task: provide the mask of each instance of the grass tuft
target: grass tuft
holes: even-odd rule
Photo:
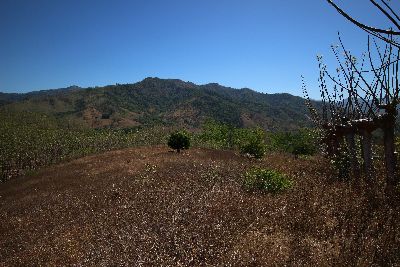
[[[293,181],[285,175],[278,172],[278,171],[266,169],[257,168],[253,168],[244,174],[244,187],[248,190],[259,190],[274,193],[278,193],[285,190],[290,189],[293,185]]]

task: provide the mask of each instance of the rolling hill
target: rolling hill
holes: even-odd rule
[[[151,146],[113,151],[81,158],[43,169],[32,175],[10,181],[0,186],[0,233],[0,266],[165,266],[400,266],[400,230],[398,223],[400,216],[400,207],[396,200],[379,198],[374,201],[368,200],[366,190],[377,190],[370,185],[365,185],[365,190],[356,185],[358,181],[337,182],[328,167],[329,163],[321,157],[299,158],[289,157],[285,154],[271,154],[259,161],[247,160],[233,151],[196,148],[183,153],[171,153],[166,146]],[[286,192],[275,194],[247,191],[242,185],[242,174],[253,167],[259,167],[277,170],[292,178],[295,186]]]
[[[291,130],[312,125],[306,116],[308,112],[304,104],[304,99],[288,94],[266,94],[257,92],[247,88],[237,89],[222,86],[216,83],[200,85],[175,79],[146,78],[142,81],[134,84],[119,84],[102,87],[81,88],[76,86],[52,90],[46,90],[21,94],[10,94],[0,93],[0,109],[7,112],[20,111],[28,111],[49,114],[61,119],[90,128],[123,128],[158,125],[178,125],[191,128],[199,128],[204,121],[211,119],[237,126],[248,127],[259,125],[267,130]]]

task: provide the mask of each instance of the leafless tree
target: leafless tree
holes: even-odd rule
[[[340,37],[338,46],[331,46],[338,63],[336,74],[331,74],[323,63],[322,58],[318,57],[320,72],[319,76],[321,96],[323,105],[322,114],[318,114],[311,104],[305,86],[303,88],[313,119],[325,132],[325,142],[328,148],[327,153],[335,156],[341,143],[346,142],[351,160],[352,174],[358,173],[357,151],[355,145],[356,135],[361,136],[363,164],[365,172],[370,179],[373,172],[371,136],[373,131],[379,128],[383,130],[384,136],[385,162],[388,188],[393,188],[397,181],[396,176],[395,137],[394,132],[397,113],[397,105],[399,101],[399,73],[400,45],[396,38],[400,33],[400,19],[388,2],[383,0],[379,3],[373,0],[369,0],[382,14],[388,18],[392,25],[388,30],[373,27],[362,23],[352,17],[332,1],[327,0],[341,15],[368,33],[368,49],[359,60],[346,49]]]

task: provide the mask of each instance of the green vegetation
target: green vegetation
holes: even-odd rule
[[[136,146],[163,144],[167,142],[171,129],[158,126],[144,128],[108,129],[92,129],[80,126],[72,121],[43,113],[33,112],[17,112],[3,109],[0,113],[0,168],[0,179],[4,181],[47,165],[74,158],[106,151]],[[267,151],[281,150],[285,151],[288,141],[284,137],[290,136],[291,143],[294,139],[290,134],[267,134],[260,128],[241,128],[223,123],[208,121],[203,126],[202,131],[191,134],[191,141],[187,132],[180,132],[170,136],[168,143],[173,149],[187,149],[190,145],[218,149],[230,149],[237,150],[256,158],[262,158]],[[309,145],[305,133],[298,143],[307,147],[301,151],[309,151]]]
[[[110,150],[142,145],[151,145],[165,143],[166,133],[156,128],[143,129],[139,130],[132,129],[124,130],[99,130],[79,128],[68,129],[69,125],[51,116],[42,114],[27,112],[14,112],[12,113],[0,112],[0,159],[0,180],[4,181],[40,167],[59,162],[63,160],[80,157],[87,155]]]
[[[69,159],[109,150],[141,145],[164,144],[171,128],[177,125],[198,129],[204,124],[201,132],[193,135],[193,145],[218,149],[234,149],[257,158],[264,156],[270,135],[267,139],[262,128],[254,128],[254,124],[269,129],[295,129],[307,124],[302,115],[307,111],[301,98],[285,94],[267,95],[247,89],[236,90],[215,84],[199,85],[178,80],[165,80],[154,78],[148,78],[139,83],[91,88],[86,89],[74,87],[21,94],[0,94],[0,180],[6,180],[43,166]],[[277,148],[276,144],[268,150]],[[267,116],[273,116],[273,124],[271,119]],[[206,121],[210,119],[221,122]]]
[[[315,130],[307,129],[302,128],[298,131],[294,132],[282,132],[272,133],[268,135],[268,142],[269,140],[268,150],[285,152],[293,154],[297,156],[302,155],[313,155],[317,153],[318,149],[317,134]]]
[[[216,149],[221,149],[234,148],[236,144],[237,140],[236,136],[237,134],[236,128],[230,125],[209,120],[203,124],[201,133],[197,134],[195,138],[197,143],[203,146]]]
[[[302,98],[286,94],[265,94],[256,92],[249,89],[233,89],[216,84],[196,85],[192,83],[169,79],[148,78],[140,82],[133,84],[119,84],[110,86],[90,88],[83,88],[75,87],[53,90],[42,91],[25,94],[0,94],[0,105],[14,111],[27,111],[44,113],[73,121],[91,128],[124,128],[138,126],[154,126],[158,125],[168,126],[181,125],[188,128],[199,128],[208,118],[239,127],[252,127],[258,125],[265,129],[278,130],[293,130],[312,124],[303,116],[307,111]]]
[[[284,132],[266,133],[262,128],[241,128],[226,124],[213,121],[207,121],[203,126],[201,133],[197,134],[195,137],[196,145],[218,149],[231,149],[240,150],[242,154],[249,154],[256,158],[260,158],[264,156],[267,151],[276,151],[290,153],[297,156],[302,155],[315,155],[318,151],[317,141],[316,143],[317,133],[313,130],[304,128],[293,132]]]
[[[243,128],[235,127],[231,125],[210,120],[203,124],[202,131],[195,136],[197,144],[201,146],[217,149],[237,149],[239,150],[246,145],[252,140],[262,142],[265,138],[265,132],[260,128]]]
[[[280,173],[274,170],[263,169],[257,168],[253,168],[245,173],[243,182],[244,186],[247,190],[260,190],[273,193],[277,193],[288,189],[292,187],[293,183],[287,176]]]
[[[266,148],[264,142],[261,140],[252,140],[248,142],[248,143],[241,147],[240,152],[245,155],[249,155],[252,157],[259,159],[265,156],[266,150]]]
[[[262,129],[258,128],[255,128],[257,129],[251,130],[251,134],[249,134],[248,138],[243,141],[244,143],[240,148],[240,152],[243,154],[247,154],[255,158],[259,159],[265,156],[266,152],[265,137],[265,133]]]
[[[175,150],[177,150],[178,154],[181,150],[188,149],[190,146],[190,137],[188,133],[185,131],[183,130],[172,133],[169,137],[168,142],[169,143],[167,143],[169,147]]]

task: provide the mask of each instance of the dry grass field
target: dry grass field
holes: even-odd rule
[[[400,266],[400,212],[399,201],[395,197],[387,199],[374,187],[353,182],[336,181],[323,158],[297,159],[287,154],[271,154],[259,161],[240,156],[234,152],[195,148],[179,154],[170,151],[164,145],[120,150],[86,157],[46,168],[32,174],[0,184],[0,266],[62,266],[66,265],[89,266],[341,266]],[[274,194],[246,191],[242,185],[242,174],[254,165],[277,170],[291,177],[294,182],[293,188],[280,194]]]

